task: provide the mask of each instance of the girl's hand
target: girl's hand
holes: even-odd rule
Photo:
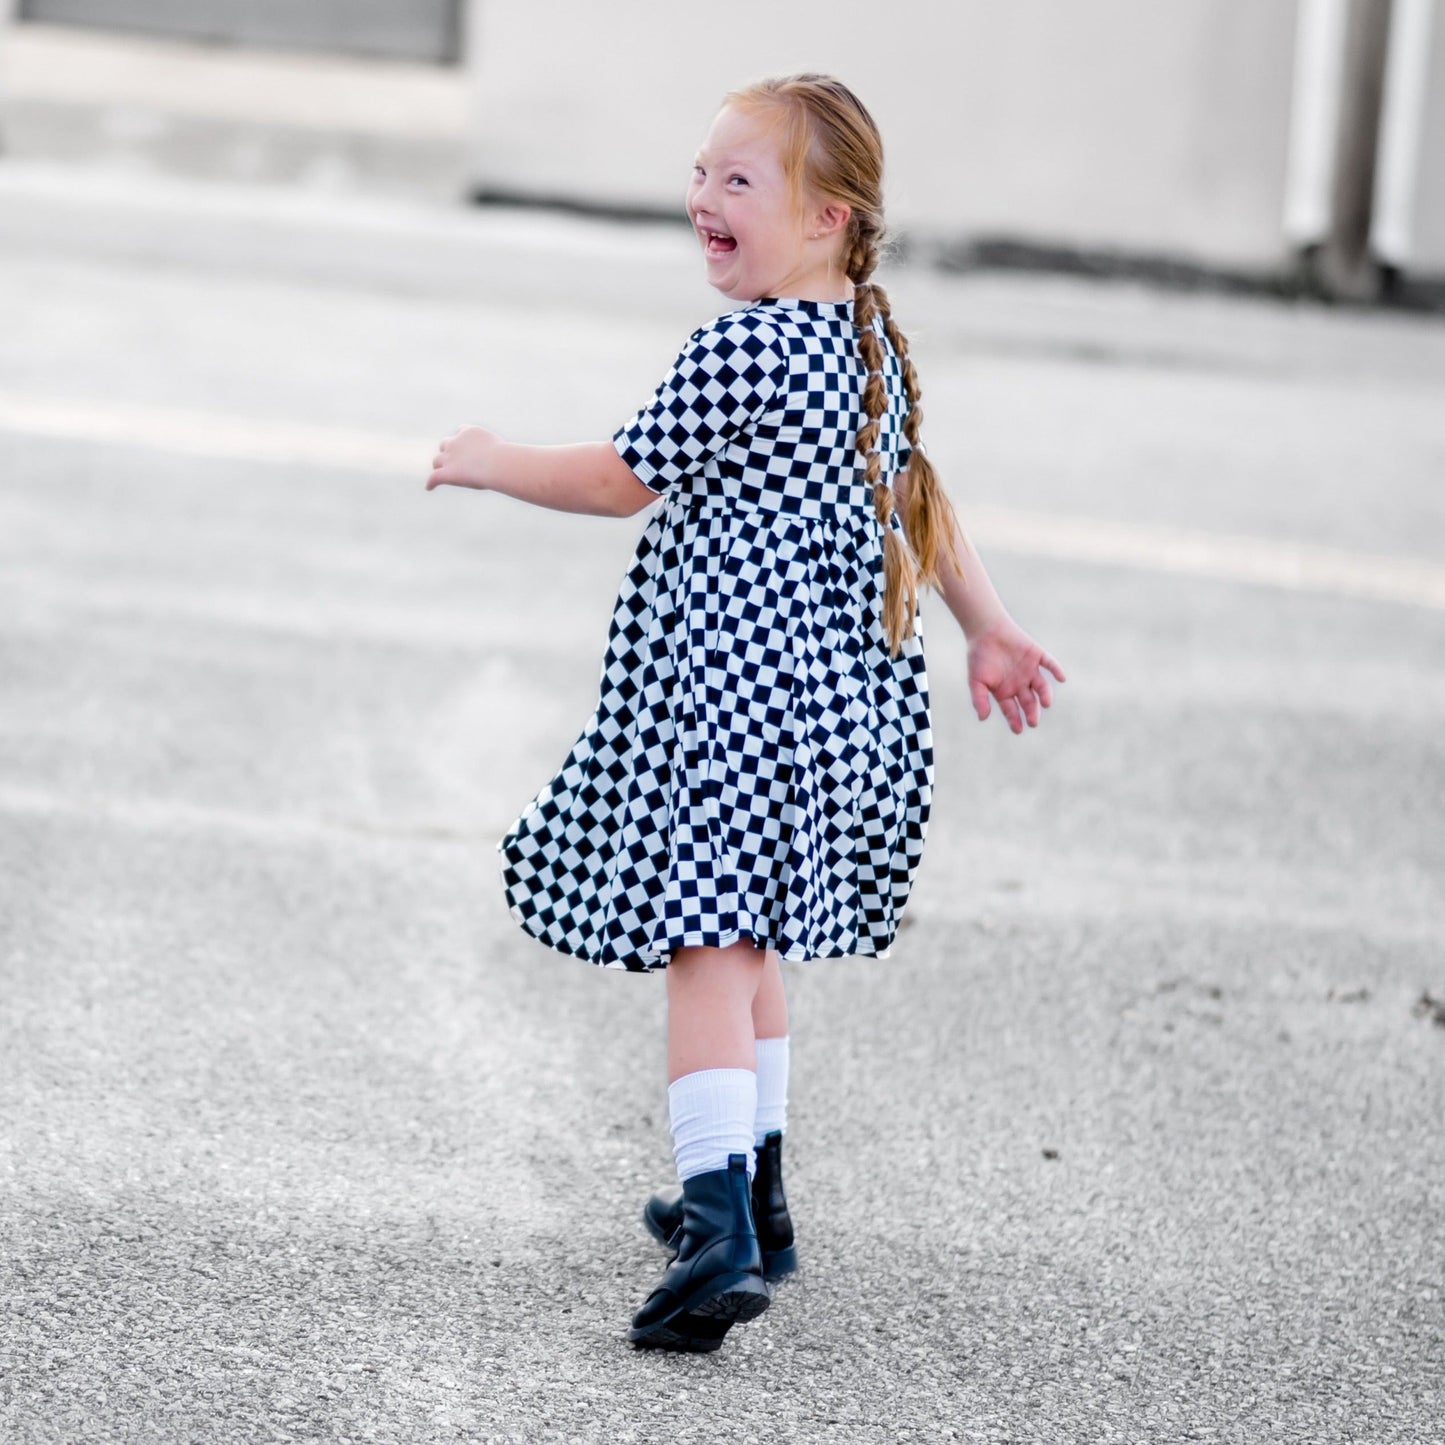
[[[1028,726],[1037,727],[1042,709],[1051,705],[1052,693],[1047,671],[1060,683],[1066,679],[1061,667],[1005,613],[968,641],[968,667],[970,691],[979,720],[986,720],[990,712],[990,694],[995,699],[1012,732],[1021,734],[1026,719]]]
[[[429,491],[440,485],[454,485],[484,490],[492,484],[494,459],[497,451],[503,444],[500,437],[480,427],[466,426],[440,442],[426,486]]]

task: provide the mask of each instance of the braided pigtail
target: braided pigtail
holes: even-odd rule
[[[954,537],[961,534],[955,511],[921,444],[922,409],[918,404],[921,391],[915,367],[909,355],[907,340],[894,320],[883,288],[873,287],[875,300],[886,334],[902,366],[904,390],[908,406],[903,429],[911,454],[902,481],[903,504],[902,521],[916,565],[919,581],[939,588],[943,562],[963,576]]]
[[[918,405],[920,387],[905,337],[894,320],[885,290],[868,279],[878,261],[877,226],[860,217],[856,237],[847,259],[847,274],[855,283],[854,320],[859,336],[859,352],[867,372],[863,395],[864,421],[855,444],[865,459],[865,478],[872,487],[875,513],[883,531],[884,569],[883,624],[894,656],[914,626],[920,585],[940,586],[940,562],[945,559],[960,572],[954,538],[957,517],[921,445],[922,410]],[[883,376],[884,352],[874,325],[878,317],[901,365],[908,409],[903,429],[911,454],[903,479],[902,523],[907,545],[891,525],[895,504],[894,488],[881,477],[881,462],[876,450],[887,400]]]
[[[892,523],[896,499],[891,485],[881,474],[881,459],[876,448],[881,434],[881,419],[887,409],[887,395],[883,375],[884,351],[873,321],[877,313],[875,296],[880,290],[867,279],[879,259],[876,238],[862,225],[847,262],[847,274],[855,283],[853,320],[858,333],[859,353],[867,373],[862,398],[864,419],[855,444],[865,461],[865,479],[872,488],[875,513],[883,535],[884,592],[882,607],[883,626],[894,655],[913,628],[917,602],[918,576],[913,556]]]

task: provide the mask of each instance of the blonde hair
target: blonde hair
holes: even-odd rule
[[[921,444],[920,386],[904,335],[893,320],[887,295],[870,277],[878,263],[885,232],[882,201],[883,152],[880,133],[868,111],[843,83],[827,75],[803,73],[761,81],[727,95],[724,102],[750,112],[774,110],[780,122],[780,152],[795,200],[811,197],[847,204],[851,212],[844,236],[844,270],[854,285],[853,320],[858,333],[859,354],[867,374],[862,399],[865,420],[856,437],[883,536],[884,575],[883,624],[894,656],[913,630],[920,584],[940,586],[939,567],[945,559],[961,574],[954,538],[958,519]],[[901,519],[907,544],[892,526],[895,499],[892,487],[882,477],[877,445],[888,401],[883,376],[884,352],[873,323],[880,320],[901,365],[908,408],[903,428],[911,455],[903,478]]]

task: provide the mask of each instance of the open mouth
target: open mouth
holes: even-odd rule
[[[733,237],[717,232],[703,229],[700,233],[704,244],[705,254],[710,258],[729,254],[737,250],[737,242]]]

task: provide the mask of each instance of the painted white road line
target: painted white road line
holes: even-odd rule
[[[1141,523],[1118,522],[1053,513],[974,505],[964,509],[964,525],[982,546],[1018,553],[1262,585],[1289,590],[1319,592],[1445,610],[1445,566],[1416,558],[1362,553],[1312,544]]]
[[[215,459],[307,464],[390,474],[403,472],[425,481],[439,436],[412,439],[362,430],[255,418],[186,408],[97,402],[79,402],[0,392],[0,428],[21,433],[77,441],[140,446],[167,452]]]
[[[1312,544],[978,504],[962,508],[966,527],[982,549],[1314,592],[1445,610],[1445,566],[1417,558],[1362,553]],[[328,427],[161,406],[72,401],[0,392],[0,429],[31,435],[94,443],[132,445],[205,458],[325,466],[425,480],[438,438],[410,438],[352,428]]]

